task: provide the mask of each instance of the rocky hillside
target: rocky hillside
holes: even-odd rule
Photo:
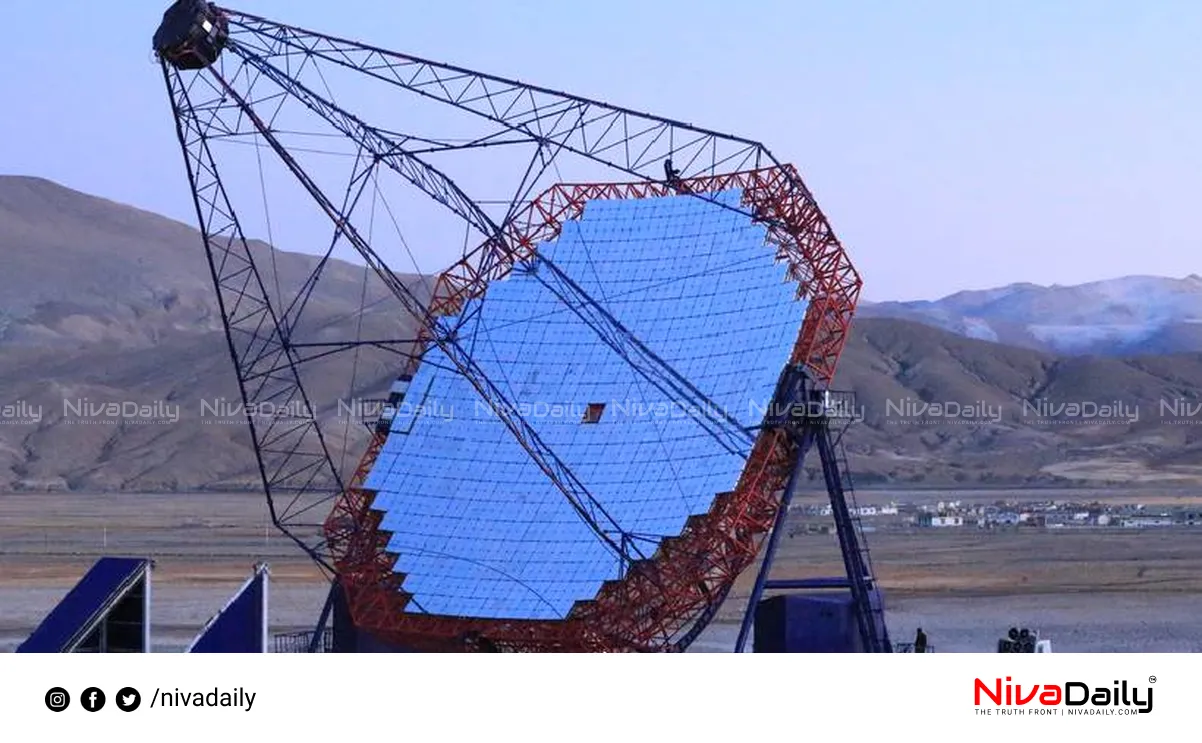
[[[237,387],[199,236],[188,226],[36,179],[0,177],[0,490],[150,491],[256,487],[257,476]],[[1202,354],[1132,355],[1083,356],[965,337],[967,329],[885,317],[878,304],[857,322],[835,386],[855,390],[859,407],[845,437],[859,484],[940,486],[1096,483],[1196,483],[1202,476],[1202,428]],[[316,343],[351,338],[400,339],[412,337],[412,329],[393,300],[356,265],[332,261],[293,334]],[[303,369],[337,459],[349,470],[366,443],[367,430],[338,400],[379,396],[397,372],[398,356],[377,349],[331,354]],[[1012,288],[995,294],[969,292],[943,307],[999,325],[1002,314],[1030,325],[1073,325],[1096,316],[1084,310],[1086,299]],[[287,296],[312,272],[318,259],[254,244],[252,250],[271,283]],[[1144,323],[1160,301],[1146,288],[1110,296],[1131,309],[1112,308],[1108,321],[1125,316]],[[1188,332],[1169,323],[1154,349],[1173,350],[1190,344]],[[133,407],[137,415],[106,415],[113,404]],[[1186,327],[1188,301],[1170,313]],[[1182,297],[1194,291],[1181,283]]]

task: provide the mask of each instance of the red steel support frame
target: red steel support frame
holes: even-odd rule
[[[389,535],[379,529],[381,514],[370,507],[375,494],[362,487],[385,438],[374,438],[354,477],[326,522],[326,532],[356,626],[389,643],[419,651],[465,650],[464,638],[477,632],[502,649],[522,651],[655,651],[672,649],[673,638],[692,624],[706,607],[723,598],[741,572],[751,565],[772,525],[794,461],[792,445],[780,431],[763,431],[757,439],[736,488],[717,496],[708,513],[690,518],[681,535],[663,541],[653,558],[636,564],[623,579],[607,582],[593,599],[578,602],[564,620],[509,620],[451,617],[403,611],[410,597],[403,590],[403,576],[393,572],[396,556],[387,552]],[[778,260],[786,261],[799,298],[810,302],[790,362],[804,365],[819,385],[830,384],[850,328],[862,283],[827,221],[792,165],[665,183],[562,184],[550,188],[507,225],[507,250],[497,240],[486,242],[439,277],[430,306],[435,316],[456,315],[468,300],[482,295],[490,282],[505,277],[516,262],[531,257],[538,245],[555,239],[566,221],[578,219],[589,200],[659,197],[681,192],[708,194],[739,188],[754,220],[764,224]]]

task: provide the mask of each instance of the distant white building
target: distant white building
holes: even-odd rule
[[[1131,517],[1124,520],[1123,526],[1129,528],[1144,528],[1172,526],[1174,523],[1172,518],[1168,517],[1158,517],[1142,516],[1140,517]]]
[[[921,514],[918,520],[918,525],[925,527],[935,527],[939,528],[946,527],[960,527],[964,526],[964,517],[957,515],[939,515]]]

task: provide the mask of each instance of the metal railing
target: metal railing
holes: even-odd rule
[[[315,633],[311,631],[277,634],[273,636],[273,653],[310,653]],[[331,632],[323,632],[314,652],[321,652],[328,653],[333,652],[333,637]]]

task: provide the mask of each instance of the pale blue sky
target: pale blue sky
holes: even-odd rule
[[[870,2],[613,0],[595,3],[548,1],[229,0],[238,9],[432,58],[591,96],[760,140],[801,170],[864,275],[867,299],[915,299],[1012,282],[1075,283],[1133,273],[1179,276],[1202,271],[1198,194],[1202,194],[1202,3],[1047,0]],[[194,221],[165,91],[148,43],[168,0],[5,0],[5,36],[0,55],[0,172],[36,175],[187,221]]]

